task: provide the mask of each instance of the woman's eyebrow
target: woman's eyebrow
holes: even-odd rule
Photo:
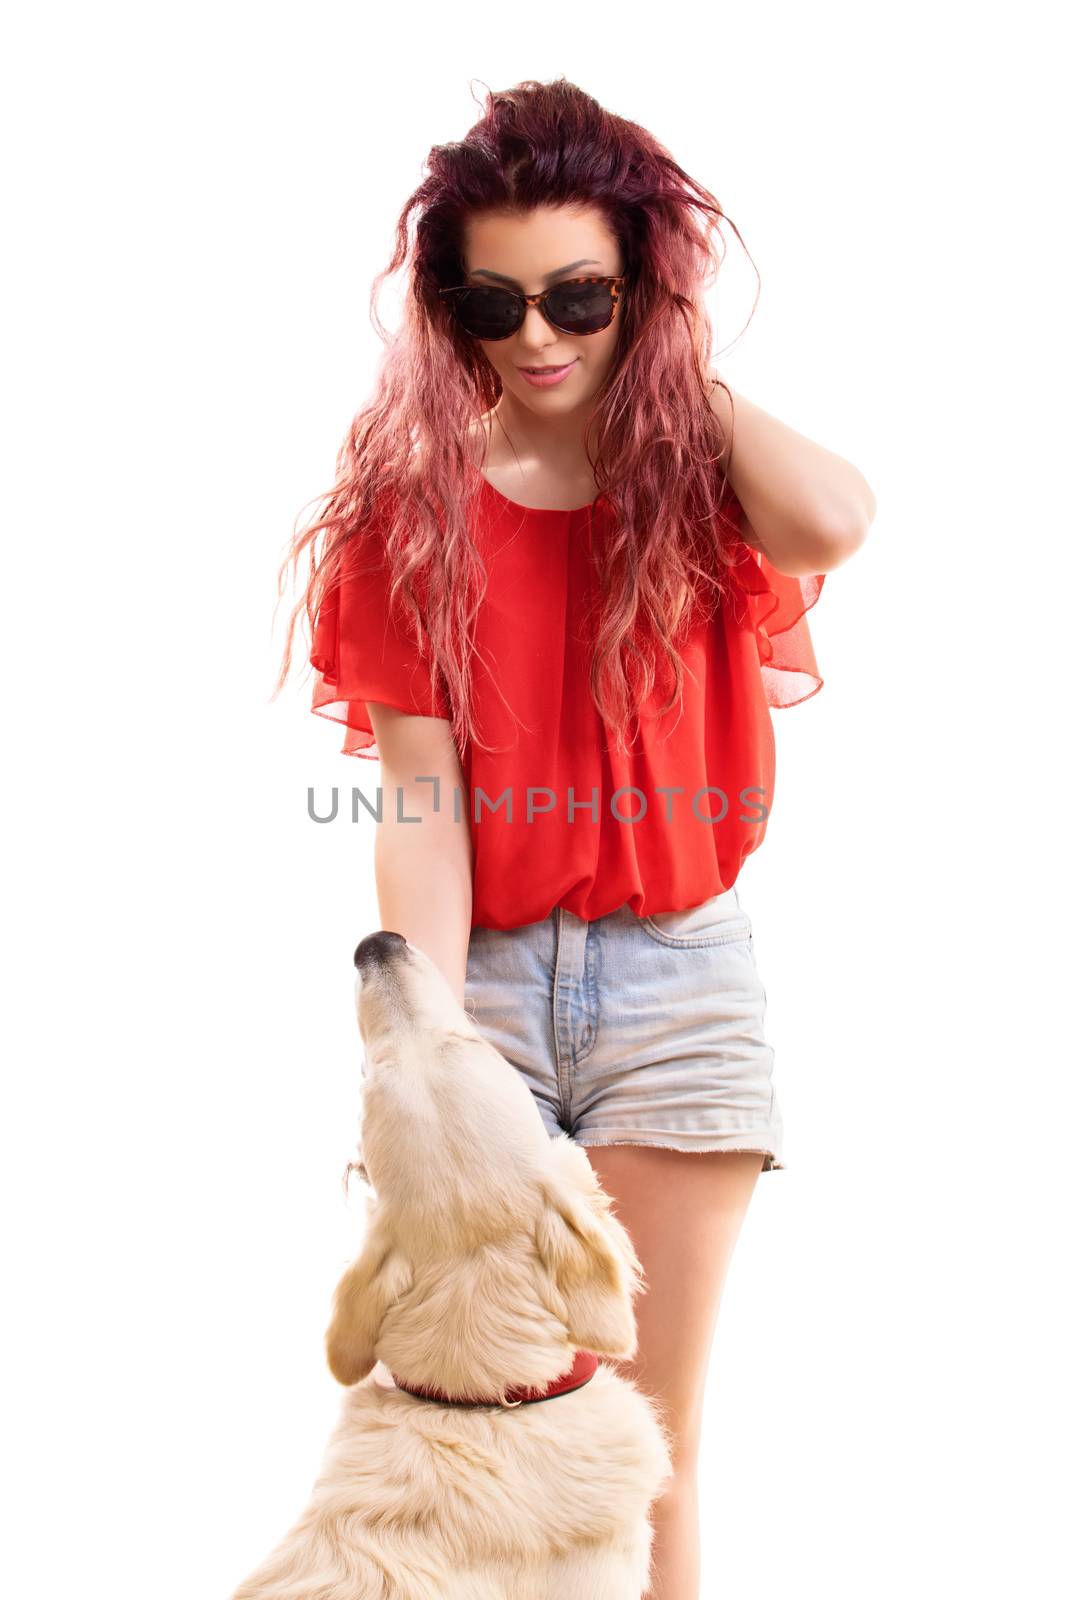
[[[581,267],[589,265],[600,265],[599,261],[593,260],[577,260],[546,275],[545,281],[550,282]],[[485,269],[475,269],[467,275],[472,276],[485,276],[515,288],[522,288],[516,279]]]

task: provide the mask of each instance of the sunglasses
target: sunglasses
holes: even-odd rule
[[[567,333],[581,335],[592,334],[607,328],[612,322],[624,276],[579,277],[560,283],[538,294],[528,295],[505,287],[463,286],[438,290],[439,296],[450,299],[456,320],[466,332],[481,340],[502,340],[517,332],[525,320],[527,306],[536,306],[556,328]]]

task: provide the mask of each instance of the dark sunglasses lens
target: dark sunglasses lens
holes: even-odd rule
[[[601,330],[609,325],[612,319],[613,302],[611,286],[607,284],[586,283],[569,285],[565,284],[551,291],[545,303],[545,307],[555,325],[565,331],[577,334],[586,334]]]
[[[465,330],[477,338],[490,339],[507,337],[516,331],[522,320],[522,302],[505,290],[477,286],[455,297],[457,319]]]
[[[549,320],[563,331],[578,334],[589,334],[606,328],[611,323],[614,304],[610,285],[594,283],[561,284],[550,292],[543,305]],[[505,290],[486,287],[473,287],[454,297],[457,318],[463,328],[474,337],[489,340],[509,337],[517,331],[523,320],[525,308],[517,297]]]

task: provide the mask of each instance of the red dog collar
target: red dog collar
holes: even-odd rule
[[[516,1406],[548,1399],[578,1388],[589,1382],[599,1366],[599,1358],[593,1353],[579,1350],[570,1369],[554,1379],[545,1392],[539,1392],[531,1387],[515,1386],[508,1389],[504,1400],[459,1398],[446,1396],[442,1391],[431,1388],[423,1389],[403,1383],[393,1375],[393,1380],[397,1387],[418,1398],[453,1406]]]

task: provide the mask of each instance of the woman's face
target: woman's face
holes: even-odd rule
[[[502,285],[533,294],[573,277],[621,275],[622,253],[611,231],[597,210],[541,207],[521,217],[484,213],[468,219],[463,238],[464,282],[471,285]],[[605,330],[587,335],[574,335],[558,329],[536,308],[527,306],[525,319],[515,334],[505,339],[479,341],[481,350],[500,377],[504,392],[501,399],[541,417],[563,415],[591,402],[611,370],[625,304],[625,288],[623,284],[613,320]],[[526,382],[521,367],[561,366],[573,362],[573,367],[562,381],[545,387]]]

